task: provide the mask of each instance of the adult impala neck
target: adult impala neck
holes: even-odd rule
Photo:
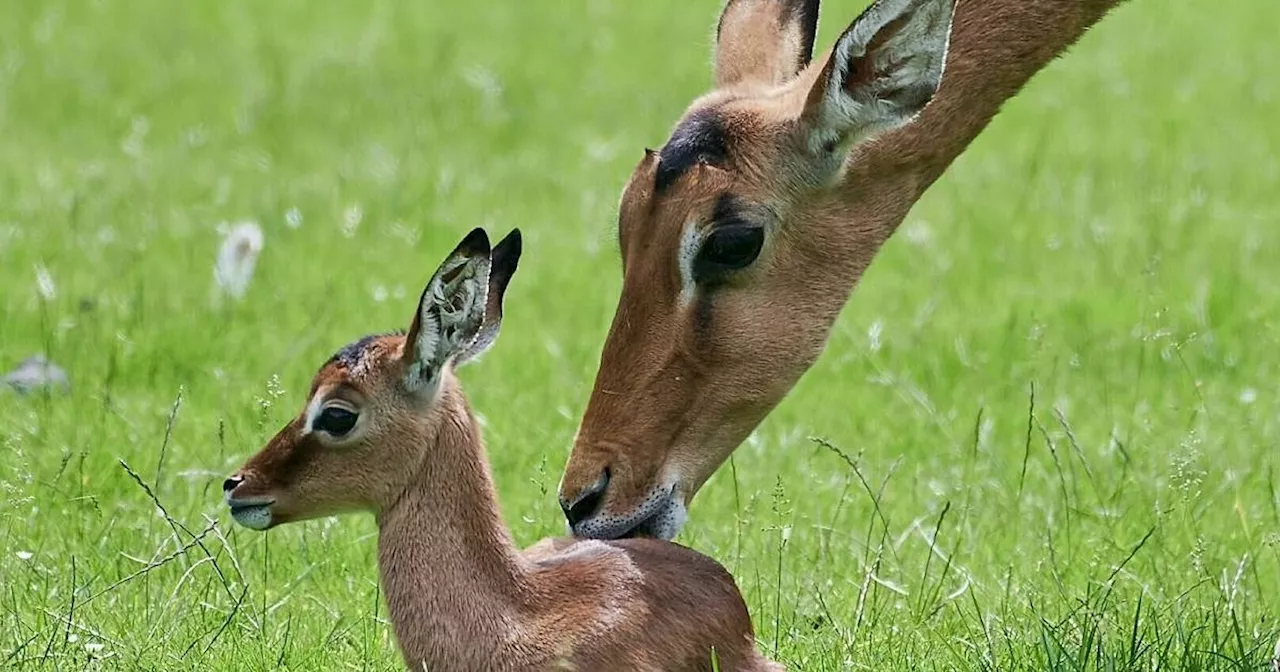
[[[482,669],[505,644],[516,627],[517,617],[528,593],[514,544],[499,515],[495,493],[478,433],[461,393],[451,385],[442,392],[436,412],[441,412],[434,442],[425,448],[423,464],[400,498],[379,516],[378,556],[381,581],[400,648],[411,668],[443,669],[444,663],[457,667],[460,661],[472,660],[474,669]]]
[[[1078,40],[1093,25],[1122,0],[959,0],[956,6],[949,52],[944,75],[935,97],[915,121],[859,149],[850,165],[860,179],[875,179],[876,175],[892,174],[906,169],[912,180],[910,198],[900,201],[908,207],[934,182],[991,121],[1003,104],[1023,87],[1029,79]]]

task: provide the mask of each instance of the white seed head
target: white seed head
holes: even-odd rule
[[[256,222],[246,220],[231,227],[225,233],[215,264],[214,273],[216,285],[223,293],[235,299],[239,299],[243,297],[252,279],[258,257],[264,247],[264,236],[262,230]]]

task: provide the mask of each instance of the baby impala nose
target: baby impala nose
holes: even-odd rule
[[[603,498],[610,479],[610,473],[607,467],[602,473],[598,480],[577,496],[576,500],[561,499],[561,507],[571,528],[576,528],[580,522],[592,516],[599,508]]]
[[[223,485],[224,494],[230,494],[244,479],[238,475],[234,475],[224,480]]]

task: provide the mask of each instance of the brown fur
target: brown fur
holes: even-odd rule
[[[270,526],[343,511],[366,510],[375,513],[379,527],[378,556],[381,579],[396,637],[407,665],[413,670],[710,670],[713,647],[723,670],[779,670],[755,651],[750,615],[732,578],[716,561],[674,544],[649,540],[609,541],[546,539],[523,553],[517,550],[500,516],[484,450],[474,418],[450,368],[444,368],[430,398],[417,397],[404,389],[406,337],[392,334],[368,342],[354,361],[330,361],[315,377],[309,399],[342,399],[361,412],[357,427],[339,441],[317,431],[303,435],[307,411],[286,426],[228,482],[228,501],[272,500]]]
[[[604,472],[610,476],[597,516],[627,517],[647,494],[675,483],[675,496],[686,502],[785,395],[822,352],[830,328],[867,266],[919,197],[1033,75],[1074,42],[1120,0],[960,0],[956,6],[945,70],[934,98],[913,122],[851,146],[840,172],[827,180],[824,166],[805,153],[805,124],[813,124],[831,63],[831,51],[785,82],[776,83],[777,64],[790,58],[793,42],[776,38],[780,2],[738,0],[726,5],[716,63],[720,88],[694,101],[686,114],[715,115],[730,137],[728,158],[713,165],[699,165],[658,195],[650,187],[658,158],[649,154],[638,164],[621,198],[619,228],[624,274],[621,297],[602,353],[595,385],[561,483],[561,500],[567,511]],[[760,206],[770,235],[756,263],[734,275],[728,287],[704,292],[690,305],[682,305],[678,253],[686,221],[707,221],[718,197],[725,192]],[[851,83],[874,81],[865,70],[853,69]]]

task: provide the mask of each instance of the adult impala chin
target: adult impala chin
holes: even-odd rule
[[[601,356],[599,372],[560,487],[561,505],[575,535],[604,538],[640,535],[671,538],[681,529],[690,498],[817,360],[833,323],[864,270],[919,197],[990,121],[1002,104],[1120,0],[959,0],[878,0],[851,23],[824,57],[810,62],[818,14],[818,0],[729,0],[718,23],[714,91],[694,101],[659,151],[646,150],[621,195],[618,228],[624,278],[621,297]]]

